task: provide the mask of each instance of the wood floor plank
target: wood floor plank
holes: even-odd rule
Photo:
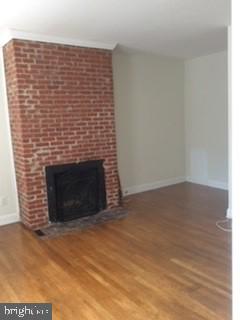
[[[104,225],[94,227],[83,232],[76,232],[53,239],[42,240],[19,224],[0,227],[0,302],[53,302],[53,320],[147,320],[231,320],[231,234],[218,230],[215,224],[218,219],[224,218],[227,207],[227,193],[224,191],[187,183],[177,185],[127,197],[124,202],[130,214],[125,220],[109,222]]]

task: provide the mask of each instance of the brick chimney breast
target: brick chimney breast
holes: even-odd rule
[[[112,52],[107,50],[71,46],[21,40],[13,40],[4,46],[4,57],[11,128],[20,207],[21,221],[31,229],[36,229],[49,223],[45,170],[46,166],[79,162],[100,159],[104,160],[107,208],[119,207],[119,189],[116,148],[116,140],[114,116],[112,65]]]

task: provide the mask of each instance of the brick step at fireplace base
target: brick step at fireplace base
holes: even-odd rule
[[[71,232],[82,231],[94,226],[108,222],[125,218],[128,214],[127,210],[120,208],[116,208],[118,209],[106,210],[102,211],[94,215],[89,216],[74,220],[65,222],[59,222],[50,224],[48,227],[36,230],[35,231],[36,235],[43,239],[53,238],[59,236],[70,233]]]

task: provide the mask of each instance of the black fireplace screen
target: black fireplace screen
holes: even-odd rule
[[[95,161],[89,161],[76,164],[71,164],[52,166],[46,167],[47,192],[48,196],[49,219],[53,222],[60,221],[66,221],[75,219],[86,216],[92,215],[106,208],[106,201],[105,180],[103,164],[103,160],[99,160]]]

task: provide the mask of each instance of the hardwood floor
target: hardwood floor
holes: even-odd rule
[[[227,192],[188,183],[184,183],[173,186],[132,196],[126,198],[125,205],[129,210],[129,216],[125,220],[111,222],[102,226],[98,226],[81,233],[75,233],[48,240],[41,240],[19,224],[0,227],[0,302],[53,302],[54,315],[52,319],[77,320],[225,320],[230,319],[230,268],[231,262],[230,241],[231,235],[216,228],[215,221],[224,217],[227,206]]]

